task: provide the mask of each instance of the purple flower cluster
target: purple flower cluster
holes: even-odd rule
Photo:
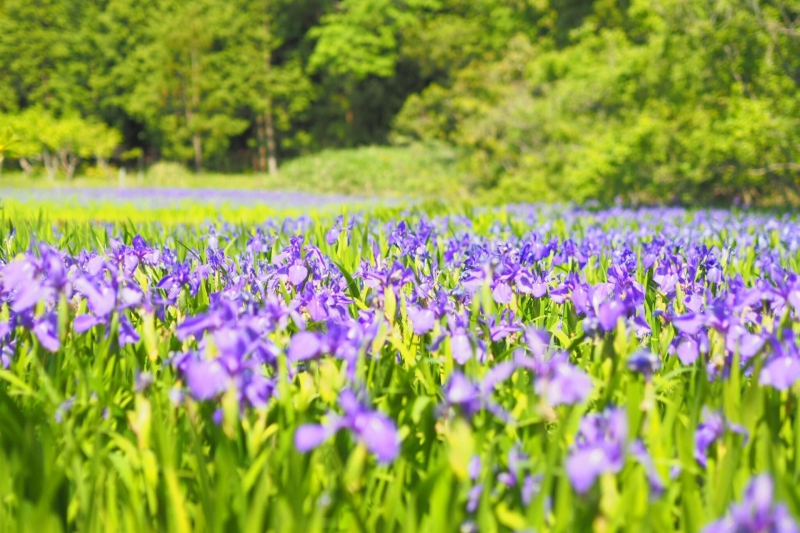
[[[702,533],[799,533],[800,529],[784,504],[775,502],[773,482],[768,475],[761,474],[752,478],[745,490],[742,502],[731,506],[727,516],[703,528]]]
[[[152,309],[152,302],[135,278],[135,273],[140,264],[150,264],[158,260],[158,251],[144,247],[142,239],[135,239],[133,246],[126,246],[113,238],[107,255],[100,255],[95,252],[83,251],[77,256],[70,256],[44,244],[38,244],[38,254],[32,253],[19,257],[2,267],[2,292],[0,298],[9,304],[9,320],[0,324],[0,336],[3,340],[4,366],[8,365],[17,340],[14,334],[18,328],[32,332],[42,347],[51,352],[57,352],[67,332],[59,328],[59,305],[64,313],[71,306],[81,311],[75,317],[73,327],[75,333],[83,333],[98,325],[110,326],[112,315],[116,315],[119,325],[118,338],[121,345],[138,343],[140,337],[130,320],[130,311],[147,312]]]
[[[707,467],[708,455],[708,451],[711,446],[722,438],[727,431],[742,435],[747,439],[748,433],[742,426],[728,422],[721,413],[706,409],[704,412],[703,421],[699,424],[695,434],[695,450],[694,455],[696,460],[703,468]]]
[[[539,474],[524,473],[527,468],[525,464],[529,461],[529,457],[520,450],[519,446],[515,444],[507,454],[506,469],[494,468],[493,479],[496,487],[504,487],[509,490],[518,491],[521,501],[527,506],[540,490],[543,476]],[[480,456],[474,455],[468,465],[468,474],[472,484],[468,492],[466,509],[469,514],[475,513],[484,492],[484,484],[479,481],[482,466]]]
[[[389,462],[394,460],[400,451],[400,441],[395,424],[385,415],[377,411],[371,410],[357,399],[356,394],[350,389],[341,392],[339,402],[344,415],[329,414],[327,422],[320,424],[308,424],[300,426],[295,434],[295,445],[299,451],[306,452],[317,447],[341,429],[348,429],[358,441],[364,444],[369,451],[375,454],[378,460],[382,462]]]
[[[569,405],[582,402],[587,399],[592,389],[591,379],[587,373],[569,362],[569,354],[561,350],[553,350],[549,348],[551,343],[549,333],[529,328],[525,332],[525,338],[528,350],[533,356],[526,355],[522,349],[515,353],[515,361],[518,366],[528,369],[533,373],[536,392],[544,398],[552,406],[565,404]]]
[[[571,452],[566,461],[566,472],[575,490],[580,493],[587,493],[600,475],[608,473],[618,473],[624,466],[628,455],[644,467],[653,495],[660,495],[665,487],[644,444],[639,440],[629,441],[627,413],[617,408],[610,408],[601,413],[586,415],[582,420]]]
[[[136,372],[135,391],[147,395],[162,363],[178,378],[172,397],[179,403],[203,402],[214,407],[235,397],[242,414],[252,408],[267,411],[284,399],[277,394],[318,380],[326,364],[341,371],[341,381],[325,384],[332,392],[324,399],[313,394],[298,416],[309,422],[296,429],[293,440],[298,451],[308,452],[344,430],[385,464],[397,458],[410,419],[385,398],[420,385],[426,402],[437,404],[427,439],[435,438],[434,427],[457,420],[488,434],[505,429],[517,431],[516,413],[539,417],[532,423],[563,424],[565,416],[583,417],[563,463],[571,485],[580,494],[589,493],[600,476],[619,473],[629,462],[645,471],[653,496],[665,491],[665,483],[628,412],[610,405],[618,401],[617,380],[663,395],[685,375],[698,371],[719,382],[741,370],[748,387],[764,386],[787,392],[800,378],[800,351],[794,325],[800,315],[800,277],[787,267],[800,249],[800,227],[787,219],[777,226],[764,217],[707,212],[694,214],[665,210],[632,212],[617,210],[594,213],[510,208],[515,224],[464,216],[429,217],[416,214],[390,220],[340,217],[322,227],[307,217],[246,229],[222,223],[172,231],[163,245],[155,246],[139,236],[123,240],[113,227],[105,228],[105,249],[68,252],[38,243],[0,266],[0,358],[7,369],[29,345],[56,354],[76,339],[112,339],[114,348],[147,355]],[[517,492],[526,506],[538,489],[539,479],[518,447],[503,447],[507,465],[480,477],[480,457],[471,463],[467,511],[475,512],[487,479]],[[725,432],[747,433],[714,411],[707,411],[695,434],[695,460],[704,470]],[[763,507],[766,481],[754,482],[742,506],[733,509],[727,523],[745,524],[742,509],[779,518],[781,506]],[[412,382],[406,389],[395,389],[400,372]],[[69,400],[58,411],[59,419],[70,414]],[[659,416],[644,409],[637,416]]]
[[[626,457],[628,432],[627,418],[624,410],[612,409],[603,413],[588,415],[582,419],[572,452],[567,459],[566,466],[567,474],[575,490],[581,493],[587,492],[593,485],[598,476],[604,473],[618,473],[624,465]]]
[[[284,208],[288,206],[304,207],[337,207],[344,204],[367,203],[368,199],[352,196],[300,192],[233,189],[184,188],[161,187],[157,188],[130,187],[72,187],[51,189],[42,188],[28,189],[4,188],[0,190],[1,197],[26,202],[44,202],[53,201],[84,206],[93,204],[112,205],[135,204],[137,209],[174,208],[183,205],[191,206],[199,204],[206,204],[240,206],[267,206],[275,208]],[[375,199],[368,202],[375,203]]]

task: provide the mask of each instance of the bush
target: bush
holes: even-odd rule
[[[148,178],[160,182],[169,183],[171,179],[188,177],[191,173],[188,168],[181,163],[172,161],[158,161],[149,167],[147,171]]]
[[[265,177],[268,188],[286,188],[328,193],[351,194],[365,196],[381,195],[415,197],[427,196],[450,197],[461,197],[467,194],[471,186],[468,175],[457,169],[458,154],[456,150],[439,145],[415,145],[399,147],[379,147],[375,146],[344,150],[330,150],[289,161],[282,166],[277,176]]]

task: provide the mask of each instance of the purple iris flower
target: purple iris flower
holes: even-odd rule
[[[618,473],[624,465],[626,441],[628,433],[627,416],[624,411],[613,408],[598,414],[591,414],[584,417],[581,421],[578,434],[572,451],[566,461],[566,468],[567,474],[574,489],[580,493],[586,493],[591,488],[598,476],[604,473]]]
[[[740,325],[734,324],[727,330],[726,337],[726,348],[730,353],[734,353],[738,351],[741,361],[746,362],[758,353],[765,344],[765,340],[761,335],[750,333],[747,329]]]
[[[619,318],[625,316],[626,308],[623,303],[616,300],[611,300],[600,304],[597,313],[597,318],[602,329],[607,332],[611,331],[615,328]]]
[[[469,479],[474,483],[468,493],[466,511],[473,514],[476,511],[482,495],[484,487],[482,483],[475,483],[480,475],[481,463],[479,455],[474,455],[470,460],[467,468]]]
[[[775,337],[770,338],[773,352],[762,369],[759,378],[759,384],[767,385],[782,391],[790,388],[800,377],[800,353],[797,348],[793,332],[788,329],[783,332],[783,340],[779,340]]]
[[[297,286],[301,284],[307,277],[309,272],[305,265],[296,263],[290,266],[287,273],[289,281],[292,285]]]
[[[651,491],[651,495],[656,498],[661,496],[665,492],[666,487],[659,474],[656,468],[652,458],[641,440],[636,440],[630,443],[628,451],[633,458],[644,468]]]
[[[490,339],[495,342],[507,337],[511,334],[522,330],[523,329],[519,321],[512,310],[508,309],[504,309],[501,313],[499,317],[493,317],[488,324],[489,327]]]
[[[515,276],[515,281],[518,292],[522,294],[528,294],[536,298],[541,298],[547,294],[547,283],[543,276],[538,274],[534,274],[524,269],[520,269]]]
[[[343,217],[339,216],[336,220],[334,225],[326,234],[326,241],[330,246],[337,242],[339,235],[342,231]]]
[[[497,304],[509,304],[513,298],[513,292],[511,288],[508,283],[504,282],[500,282],[495,285],[492,291],[493,298]]]
[[[12,338],[11,331],[11,327],[9,321],[0,321],[0,364],[5,370],[11,365],[11,359],[14,354],[16,347],[16,339]]]
[[[119,321],[119,333],[118,337],[120,346],[139,343],[140,336],[125,314],[120,314]]]
[[[469,491],[467,497],[467,502],[466,509],[468,513],[473,513],[477,510],[484,488],[483,484],[477,483],[472,486]]]
[[[704,527],[701,533],[799,533],[800,529],[785,504],[774,501],[774,489],[772,479],[766,474],[760,474],[753,477],[746,488],[741,502],[731,506],[728,514],[723,518]]]
[[[627,363],[628,368],[633,372],[642,374],[648,379],[654,375],[661,367],[661,361],[657,355],[649,350],[643,348],[638,350],[628,358]]]
[[[242,395],[250,405],[256,408],[264,407],[274,395],[276,385],[274,379],[269,379],[260,373],[258,368],[250,368],[245,370],[237,375],[237,386]]]
[[[643,466],[649,482],[652,495],[656,497],[663,493],[665,487],[643,443],[639,439],[628,443],[628,428],[627,415],[624,410],[612,407],[601,413],[587,415],[581,420],[578,433],[571,452],[566,461],[566,469],[568,477],[573,487],[578,493],[583,494],[590,490],[598,476],[605,473],[618,473],[624,465],[628,454]]]
[[[153,266],[157,263],[160,257],[160,252],[159,250],[148,245],[147,243],[141,235],[136,235],[132,241],[132,246],[134,254],[136,255],[138,259],[147,265]]]
[[[530,503],[537,494],[541,492],[542,482],[545,477],[541,474],[534,475],[528,474],[523,480],[521,488],[521,498],[524,505],[529,505]],[[545,506],[549,505],[546,501]]]
[[[306,424],[299,427],[295,434],[295,445],[298,451],[305,453],[319,446],[341,429],[347,429],[352,432],[358,441],[364,444],[369,451],[376,455],[379,462],[387,463],[393,461],[399,453],[400,447],[400,439],[394,422],[385,415],[377,411],[370,410],[358,400],[354,392],[349,388],[340,393],[339,403],[344,412],[344,416],[330,415],[326,424]]]
[[[16,313],[20,313],[32,309],[38,302],[51,300],[55,293],[52,288],[43,285],[41,281],[36,280],[29,281],[18,290],[11,306],[11,310]]]
[[[581,280],[577,274],[571,272],[564,278],[558,286],[549,290],[550,299],[556,303],[562,304],[568,300],[572,301],[579,313],[586,313],[589,297],[589,287]]]
[[[703,416],[703,422],[701,422],[695,432],[695,447],[694,456],[697,461],[703,468],[707,468],[708,452],[709,447],[723,437],[726,431],[737,433],[744,436],[746,441],[748,437],[748,433],[746,429],[740,425],[728,422],[720,412],[704,409]]]
[[[701,331],[707,325],[708,321],[705,315],[693,313],[679,316],[673,318],[672,322],[675,328],[682,333],[689,335],[695,335]]]
[[[193,359],[188,362],[185,372],[189,389],[194,397],[200,400],[208,400],[213,398],[225,391],[228,387],[230,382],[230,375],[218,359]]]
[[[451,405],[456,405],[462,407],[467,414],[473,414],[479,410],[481,403],[478,388],[465,376],[460,372],[454,371],[444,389],[446,402]]]
[[[665,295],[670,299],[674,297],[679,279],[678,273],[676,268],[668,263],[663,262],[658,265],[653,274],[653,279]]]
[[[341,232],[346,231],[348,245],[350,242],[350,235],[355,219],[351,218],[345,227],[344,224],[344,217],[340,215],[337,218],[333,226],[326,234],[325,240],[330,245],[335,244],[338,239]]]
[[[559,362],[550,366],[548,373],[536,380],[534,387],[537,393],[545,397],[551,406],[563,405],[572,405],[585,401],[591,393],[592,387],[592,380],[585,371],[571,364],[564,362]]]
[[[435,322],[435,313],[430,309],[421,308],[416,306],[410,305],[407,310],[408,316],[411,322],[414,333],[418,335],[422,335],[432,330]]]
[[[354,379],[358,355],[369,346],[377,335],[383,322],[378,313],[361,311],[357,320],[350,320],[343,322],[328,319],[326,332],[315,332],[303,331],[296,334],[291,338],[287,352],[288,359],[293,362],[300,362],[315,358],[324,354],[328,354],[347,363],[347,374],[349,378]]]
[[[592,392],[592,382],[590,377],[586,372],[570,363],[568,354],[563,351],[554,351],[550,349],[550,333],[533,328],[527,328],[525,335],[527,346],[533,356],[529,356],[520,350],[515,353],[515,364],[531,371],[535,376],[534,388],[537,393],[545,398],[550,405],[571,405],[585,401]]]
[[[35,320],[33,328],[33,332],[36,337],[42,346],[49,351],[55,353],[60,349],[61,343],[58,335],[57,316],[55,312],[49,312]]]
[[[65,258],[62,253],[51,247],[41,243],[39,247],[40,258],[30,253],[3,266],[2,271],[2,292],[8,295],[14,294],[10,299],[10,310],[14,313],[21,313],[31,310],[40,302],[51,305],[57,293],[69,291],[70,274],[65,267]]]
[[[528,456],[522,452],[518,445],[514,445],[508,453],[507,464],[507,470],[499,473],[497,477],[497,481],[509,487],[519,487],[521,498],[524,505],[528,505],[541,487],[542,475],[521,474],[523,463],[529,460]]]
[[[779,390],[786,390],[792,386],[800,377],[800,358],[784,356],[774,358],[763,368],[759,377],[759,383],[765,385],[769,385]]]
[[[450,347],[453,358],[459,365],[465,365],[468,361],[474,357],[479,361],[484,362],[486,355],[486,343],[475,335],[469,328],[469,317],[463,314],[450,314],[447,318],[447,331],[434,340],[429,347],[430,351],[434,351],[438,350],[444,340],[449,337],[450,339]]]
[[[466,364],[468,360],[472,358],[473,352],[472,344],[470,342],[469,336],[465,333],[459,333],[452,336],[450,345],[453,357],[457,363],[462,365]]]
[[[148,372],[137,372],[135,376],[134,390],[138,393],[142,392],[150,387],[154,381],[154,377],[152,373]]]
[[[673,340],[668,349],[669,355],[676,355],[683,365],[692,365],[697,359],[701,352],[707,352],[709,348],[709,344],[707,335],[703,330],[695,335],[691,335],[683,333],[679,333]]]
[[[74,404],[76,400],[76,396],[74,396],[67,399],[60,404],[57,408],[54,414],[54,418],[58,423],[62,423],[64,417]]]
[[[319,335],[313,332],[304,331],[296,334],[291,338],[287,354],[290,361],[302,361],[314,358],[319,354],[322,347]]]
[[[183,389],[176,387],[172,387],[168,393],[168,398],[169,396],[170,401],[174,406],[178,406],[182,404],[185,398],[185,392]]]
[[[114,309],[116,304],[117,298],[116,292],[110,287],[104,284],[99,286],[86,278],[82,278],[75,281],[74,286],[87,300],[89,309],[96,317],[104,317],[109,315]]]
[[[444,389],[444,394],[446,405],[457,406],[468,416],[472,416],[482,409],[486,409],[502,420],[507,421],[512,417],[492,399],[492,395],[497,385],[510,378],[516,368],[516,364],[509,362],[501,362],[490,369],[479,383],[475,384],[459,371],[454,371]]]
[[[259,345],[248,347],[247,353],[238,354],[221,348],[216,358],[208,358],[195,352],[180,354],[173,357],[172,363],[185,378],[190,393],[198,400],[214,400],[229,389],[238,392],[239,405],[242,410],[247,406],[262,408],[273,397],[275,389],[274,379],[264,376],[262,365],[269,362],[260,356]],[[233,346],[242,346],[238,342]]]
[[[234,321],[237,315],[236,309],[232,303],[224,300],[218,300],[211,311],[203,314],[188,317],[177,327],[176,336],[180,341],[184,341],[190,336],[200,337],[207,331],[212,331],[223,326],[225,324]]]

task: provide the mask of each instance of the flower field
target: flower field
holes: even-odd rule
[[[800,225],[790,216],[742,212],[659,209],[593,211],[553,206],[516,206],[494,210],[373,207],[345,215],[276,216],[260,224],[222,222],[50,222],[46,216],[2,215],[0,242],[0,531],[416,532],[575,531],[797,532],[800,508],[799,414]]]

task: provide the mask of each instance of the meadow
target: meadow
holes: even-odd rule
[[[7,201],[0,225],[0,531],[396,532],[590,531],[797,532],[800,513],[800,418],[797,414],[800,225],[791,215],[730,210],[638,209],[535,205],[480,208],[452,204],[320,206],[312,211],[236,204],[212,208],[190,203],[141,209],[108,205],[68,205]]]

